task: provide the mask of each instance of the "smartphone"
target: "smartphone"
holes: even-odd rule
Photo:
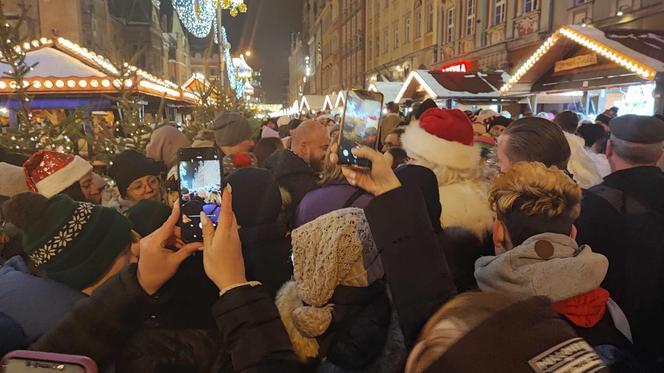
[[[367,159],[355,157],[352,153],[351,149],[360,145],[364,145],[375,149],[378,141],[380,120],[382,112],[383,98],[382,93],[363,90],[350,90],[347,93],[339,139],[338,156],[340,164],[346,164],[362,168],[371,168],[371,162]]]
[[[25,351],[19,350],[11,352],[4,356],[0,362],[0,371],[7,373],[52,373],[56,372],[61,373],[98,373],[97,365],[90,358],[82,356],[32,351]]]
[[[180,224],[182,240],[187,243],[203,241],[200,213],[205,212],[216,228],[221,211],[222,177],[223,172],[221,158],[217,148],[183,148],[178,153],[179,196],[180,196],[181,216]]]

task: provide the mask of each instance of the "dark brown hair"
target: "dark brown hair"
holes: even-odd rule
[[[575,133],[579,124],[579,116],[575,112],[567,110],[568,111],[563,111],[557,114],[554,119],[554,123],[558,124],[562,129],[564,131],[570,133]]]
[[[506,139],[506,154],[512,164],[521,161],[536,162],[540,162],[547,166],[555,166],[562,170],[566,170],[571,153],[569,145],[560,127],[552,122],[543,118],[533,117],[529,117],[516,120],[508,126],[503,135]]]

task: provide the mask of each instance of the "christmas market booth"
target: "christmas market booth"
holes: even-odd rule
[[[591,115],[600,113],[612,106],[618,107],[620,114],[635,114],[650,115],[664,112],[664,102],[662,98],[664,91],[664,31],[653,31],[626,29],[604,30],[592,27],[574,26],[563,26],[556,31],[519,67],[500,90],[503,97],[528,97],[527,104],[532,112],[574,110]]]
[[[299,105],[299,109],[302,114],[311,113],[317,113],[323,111],[325,103],[325,96],[319,95],[304,95],[301,99]]]
[[[20,53],[25,54],[24,64],[31,67],[23,77],[23,86],[29,98],[29,108],[32,121],[49,124],[57,124],[72,111],[79,111],[85,116],[89,116],[94,124],[104,121],[110,125],[118,120],[120,115],[119,104],[121,95],[130,95],[138,99],[137,105],[141,120],[156,122],[158,112],[176,120],[178,114],[178,108],[196,106],[200,99],[187,89],[183,89],[173,82],[161,79],[143,70],[125,63],[121,66],[117,66],[104,57],[61,37],[56,39],[42,38],[24,43],[20,47]],[[16,111],[24,107],[18,100],[16,93],[17,83],[16,78],[3,75],[0,79],[0,120],[4,127],[16,127]],[[12,71],[12,67],[6,64],[0,64],[1,71]]]
[[[323,111],[330,112],[336,114],[340,114],[343,110],[345,103],[345,93],[343,90],[338,92],[334,92],[325,96],[323,107]]]
[[[368,88],[369,91],[379,92],[383,94],[385,104],[392,102],[397,102],[396,99],[403,85],[403,82],[380,82],[376,81],[378,82],[371,83]]]
[[[499,112],[503,110],[503,105],[513,102],[517,99],[510,97],[501,97],[499,89],[510,78],[504,71],[480,72],[471,72],[464,68],[460,70],[443,67],[437,70],[416,70],[410,73],[395,98],[395,102],[403,103],[407,100],[422,101],[429,98],[434,100],[439,107],[454,108],[475,111],[481,109],[489,109]]]

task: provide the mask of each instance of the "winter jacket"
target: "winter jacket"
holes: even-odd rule
[[[24,260],[18,256],[13,256],[4,265],[0,266],[0,313],[5,314],[7,318],[14,320],[22,329],[26,335],[26,339],[22,341],[15,339],[13,345],[13,349],[25,348],[58,323],[61,318],[79,301],[87,297],[84,294],[61,284],[48,279],[37,277],[30,273]]]
[[[231,290],[224,294],[212,308],[212,313],[222,334],[223,352],[211,372],[255,373],[262,372],[273,372],[296,373],[300,371],[300,366],[295,358],[289,338],[280,319],[278,311],[271,296],[260,286],[243,286]]]
[[[295,228],[303,225],[323,215],[336,210],[349,207],[354,207],[363,208],[367,206],[373,196],[360,188],[344,183],[332,183],[324,185],[307,193],[298,206],[295,217]]]
[[[380,140],[381,146],[385,141],[387,135],[399,125],[402,121],[400,115],[396,113],[389,113],[382,119],[380,125],[379,129],[380,133]]]
[[[412,347],[422,327],[431,315],[444,303],[455,295],[456,291],[444,254],[435,231],[432,227],[423,198],[419,189],[410,187],[401,187],[374,198],[365,209],[365,214],[369,223],[375,243],[380,252],[393,305],[397,313],[407,349]]]
[[[136,265],[131,265],[110,279],[93,293],[91,297],[79,302],[59,324],[30,347],[38,351],[56,352],[89,356],[103,369],[113,364],[119,372],[136,371],[151,372],[187,366],[189,370],[204,372],[212,365],[219,349],[220,337],[209,311],[219,295],[214,284],[209,290],[209,281],[202,272],[202,258],[198,255],[185,260],[176,275],[153,296],[148,296],[139,285],[136,276]]]
[[[307,163],[290,150],[284,149],[277,151],[265,160],[265,168],[272,172],[280,187],[288,191],[292,199],[291,207],[293,212],[297,210],[297,206],[306,194],[317,187],[318,177]]]
[[[575,180],[581,188],[589,188],[600,183],[602,179],[600,167],[605,170],[609,162],[605,159],[601,161],[601,158],[593,157],[585,146],[584,140],[580,137],[576,135],[564,132],[564,134],[571,150],[571,155],[568,164],[568,169],[572,174]],[[597,165],[596,161],[602,163]]]
[[[607,309],[609,293],[600,287],[609,266],[608,260],[603,255],[593,253],[589,246],[579,246],[570,236],[553,233],[543,233],[531,237],[516,247],[500,255],[483,257],[477,260],[475,274],[479,288],[483,291],[493,291],[535,296],[546,296],[554,302],[554,309],[564,316],[575,329],[583,330],[598,327],[608,328],[608,330],[591,333],[584,333],[586,337],[596,336],[587,341],[593,346],[607,344],[620,346],[629,344],[628,340],[609,322],[599,323],[605,318],[611,317]]]
[[[250,227],[244,227],[239,230],[245,266],[245,272],[248,280],[261,282],[265,291],[267,291],[273,298],[283,284],[291,279],[293,271],[292,264],[290,261],[291,250],[291,244],[285,227],[279,224],[266,224]]]
[[[664,340],[661,336],[664,332],[664,292],[655,289],[664,289],[664,174],[658,167],[646,166],[617,171],[606,177],[603,183],[596,187],[584,192],[582,203],[581,215],[575,224],[578,230],[577,241],[581,244],[588,244],[607,257],[610,263],[607,275],[602,285],[611,293],[611,297],[619,304],[629,320],[635,346],[652,353],[664,356]]]

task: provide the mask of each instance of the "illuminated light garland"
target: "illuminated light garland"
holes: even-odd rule
[[[49,80],[45,80],[44,83],[43,82],[45,88],[51,89],[53,87],[53,83]]]
[[[64,81],[60,80],[56,80],[55,85],[58,88],[63,88],[65,85]]]
[[[171,96],[180,97],[180,92],[176,90],[169,88],[150,82],[150,81],[143,80],[139,82],[139,86],[161,93],[165,93],[171,95]]]
[[[0,82],[0,89],[5,89],[7,88],[7,84],[4,82]]]
[[[91,87],[96,88],[99,86],[99,82],[96,80],[94,79],[89,82],[89,83]]]
[[[238,99],[242,97],[244,92],[244,84],[241,80],[237,79],[235,66],[234,66],[232,58],[230,54],[230,47],[228,48],[224,48],[224,58],[230,87],[235,91],[236,97]],[[222,38],[222,42],[224,45],[228,45],[227,33],[225,27],[222,27],[221,30]]]
[[[241,13],[247,12],[247,7],[243,0],[174,0],[173,4],[180,19],[185,28],[197,38],[205,38],[214,26],[215,36],[215,40],[218,41],[217,19],[217,7],[228,10],[231,16],[234,17]]]
[[[72,80],[68,80],[67,82],[67,86],[70,88],[72,88],[76,87],[76,81]]]
[[[111,84],[110,80],[106,79],[103,79],[101,83],[103,87],[107,88],[111,86]]]
[[[87,81],[82,79],[83,80],[79,80],[78,85],[82,88],[86,88],[88,86],[88,82]]]
[[[644,79],[653,80],[657,72],[648,66],[641,63],[628,56],[622,54],[609,47],[590,38],[570,28],[563,26],[549,37],[516,71],[509,80],[499,89],[503,94],[509,91],[534,65],[561,37],[565,37],[595,52]]]

